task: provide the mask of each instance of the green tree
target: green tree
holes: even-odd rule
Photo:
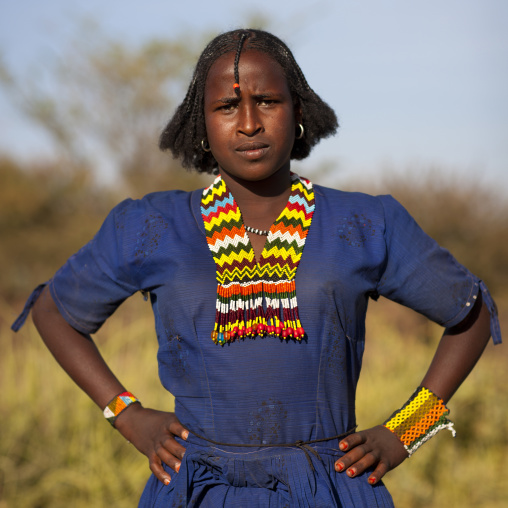
[[[148,192],[174,188],[188,189],[203,186],[211,178],[183,170],[179,162],[160,152],[157,143],[159,133],[185,92],[198,51],[202,46],[201,38],[193,39],[153,40],[139,47],[131,47],[103,36],[96,27],[84,26],[76,44],[70,46],[59,59],[53,62],[45,61],[42,70],[32,72],[30,79],[14,76],[0,60],[0,82],[22,112],[53,140],[54,156],[41,157],[34,153],[30,162],[21,162],[10,156],[0,154],[0,260],[5,268],[0,275],[0,294],[7,298],[23,297],[36,283],[46,279],[75,251],[93,236],[107,212],[116,202],[125,197],[140,197]],[[102,185],[104,172],[114,175],[107,186]]]
[[[179,163],[158,150],[157,143],[159,133],[184,95],[199,51],[202,47],[204,38],[179,38],[164,40],[152,40],[138,47],[130,47],[122,42],[106,38],[95,25],[85,24],[75,42],[55,62],[44,65],[44,71],[36,71],[36,79],[15,79],[4,70],[3,82],[23,112],[50,136],[60,159],[67,161],[70,170],[75,167],[88,168],[100,182],[109,181],[123,194],[139,197],[147,192],[171,188],[195,188],[210,179],[200,178],[198,174],[184,171]]]

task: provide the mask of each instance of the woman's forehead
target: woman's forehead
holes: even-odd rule
[[[241,51],[238,66],[239,75],[240,89],[246,86],[258,88],[270,87],[283,88],[289,92],[289,88],[285,74],[280,64],[272,57],[264,52],[256,50]],[[233,92],[233,85],[235,82],[234,69],[234,65],[236,53],[233,51],[220,56],[212,65],[207,76],[205,88],[205,95],[213,90],[219,89],[224,89]]]

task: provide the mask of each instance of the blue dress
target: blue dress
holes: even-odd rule
[[[216,295],[215,265],[207,244],[200,210],[201,190],[192,192],[170,191],[150,194],[140,200],[124,200],[111,212],[94,239],[68,260],[47,284],[62,315],[75,329],[93,334],[126,298],[139,290],[149,292],[157,332],[159,376],[164,387],[175,396],[175,414],[186,428],[213,441],[237,444],[285,444],[333,437],[355,427],[355,394],[364,348],[366,311],[369,299],[381,295],[414,309],[447,328],[463,321],[481,290],[492,315],[491,330],[495,343],[501,340],[494,304],[484,284],[423,232],[401,205],[389,196],[374,197],[359,193],[347,193],[314,185],[316,208],[296,277],[296,288],[301,321],[307,335],[303,342],[285,341],[268,337],[242,340],[219,347],[212,342]],[[205,507],[393,507],[391,497],[383,484],[368,485],[366,473],[353,479],[334,471],[334,462],[341,456],[336,439],[310,445],[318,454],[296,447],[242,447],[214,445],[190,434],[179,474],[171,470],[172,482],[165,487],[152,474],[140,499],[140,507],[200,506]],[[36,290],[15,327],[19,327],[38,294]],[[387,415],[395,408],[387,406]]]

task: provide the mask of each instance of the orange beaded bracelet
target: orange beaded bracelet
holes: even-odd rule
[[[389,419],[385,421],[383,425],[395,434],[401,441],[410,456],[424,443],[442,429],[447,428],[452,432],[453,436],[457,433],[453,427],[453,423],[446,418],[449,413],[448,409],[445,405],[443,400],[425,387],[419,387],[408,401],[404,404],[402,408],[393,413]]]
[[[123,392],[112,399],[112,400],[106,407],[103,412],[104,416],[113,427],[116,419],[120,413],[124,410],[130,405],[134,403],[140,403],[139,399],[136,398],[132,393],[128,392]]]

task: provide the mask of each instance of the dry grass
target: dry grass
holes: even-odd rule
[[[2,390],[0,409],[1,432],[0,449],[0,508],[121,507],[135,506],[149,473],[146,460],[103,420],[99,411],[60,370],[37,336],[30,322],[15,336],[5,324],[13,315],[4,305],[0,333],[3,354],[0,358],[0,379]],[[505,412],[508,405],[508,388],[502,379],[507,357],[504,349],[490,346],[481,362],[450,404],[458,433],[454,441],[448,433],[442,432],[396,471],[390,473],[386,481],[398,507],[502,507],[508,497],[508,486],[503,479],[508,463],[506,452],[508,431]],[[368,321],[368,341],[363,372],[358,392],[358,419],[361,427],[377,424],[408,398],[410,390],[420,381],[439,336],[439,328],[424,323],[417,315],[384,301],[372,304]],[[159,384],[155,365],[156,343],[149,306],[133,301],[105,326],[97,338],[105,357],[127,386],[132,387],[147,406],[170,409],[173,401]]]
[[[505,415],[508,405],[508,388],[503,378],[508,357],[504,346],[494,346],[490,343],[479,363],[448,405],[457,431],[455,440],[446,430],[440,433],[397,469],[390,473],[385,480],[397,507],[498,508],[504,507],[508,498],[508,484],[503,480],[504,472],[508,466],[508,423]],[[371,305],[367,325],[368,336],[365,357],[357,395],[359,427],[371,426],[385,419],[389,413],[407,400],[411,390],[419,384],[430,361],[443,329],[409,310],[385,300]],[[501,328],[506,329],[508,314],[508,302],[497,299],[502,319]]]
[[[2,388],[2,401],[0,405],[1,436],[0,451],[0,508],[66,507],[89,508],[135,506],[150,472],[146,460],[101,418],[100,411],[68,378],[44,347],[31,323],[27,324],[18,334],[14,334],[4,325],[0,332],[3,354],[0,360],[0,380]],[[107,323],[97,340],[105,357],[127,386],[136,386],[136,393],[148,406],[171,409],[174,401],[160,386],[155,366],[156,344],[151,315],[138,311],[136,318],[131,319],[129,309],[123,309],[123,318]]]

